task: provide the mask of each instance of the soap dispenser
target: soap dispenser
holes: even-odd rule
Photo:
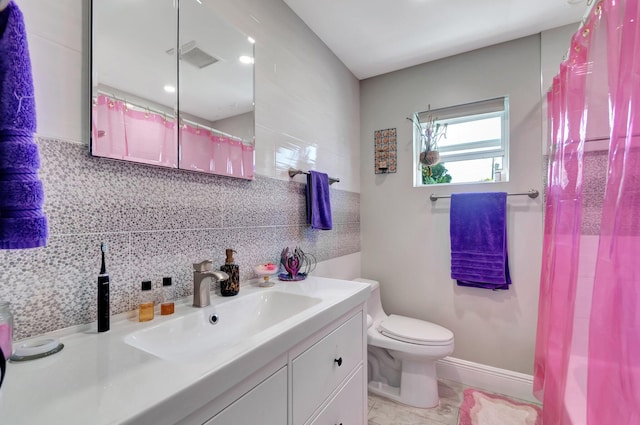
[[[226,249],[226,257],[225,264],[220,267],[220,270],[228,274],[229,278],[220,282],[220,288],[222,296],[233,296],[238,294],[239,290],[239,266],[234,263],[233,253],[236,253],[236,251],[232,249]]]

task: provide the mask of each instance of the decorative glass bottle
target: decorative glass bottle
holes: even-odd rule
[[[169,315],[174,313],[174,291],[172,285],[172,277],[164,277],[162,281],[162,302],[160,306],[161,315]]]
[[[139,321],[142,322],[153,320],[154,316],[154,295],[152,291],[152,281],[143,281],[141,287],[141,291],[139,297]]]
[[[0,348],[6,360],[9,360],[12,353],[13,320],[13,316],[10,309],[10,303],[6,301],[0,301]]]

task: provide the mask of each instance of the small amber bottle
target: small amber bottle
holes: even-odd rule
[[[172,280],[171,277],[164,277],[162,281],[163,288],[162,289],[162,302],[160,306],[161,315],[170,315],[174,313],[174,308]]]
[[[140,299],[139,306],[139,321],[142,322],[153,320],[154,316],[154,302],[152,289],[152,285],[151,281],[143,281],[141,287]]]

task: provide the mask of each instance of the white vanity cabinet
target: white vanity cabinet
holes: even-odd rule
[[[341,386],[363,363],[363,317],[361,311],[337,327],[322,339],[292,360],[292,401],[293,425],[304,425],[315,411],[334,393],[338,391]],[[362,403],[352,406],[354,410],[361,410]],[[362,400],[362,388],[357,392]],[[361,387],[363,381],[360,379]]]
[[[204,425],[279,424],[287,424],[287,368],[284,367],[227,407],[213,418],[205,423]]]
[[[36,361],[10,365],[0,399],[0,424],[38,425],[51,422],[51,418],[63,418],[65,425],[256,425],[366,425],[367,398],[366,329],[366,308],[371,286],[365,283],[311,276],[302,281],[280,282],[270,290],[248,283],[237,297],[212,297],[211,307],[193,308],[191,296],[177,301],[174,315],[157,317],[154,321],[141,323],[131,319],[129,312],[112,317],[110,332],[97,334],[94,324],[83,325],[38,336],[38,338],[58,338],[65,347],[59,354]],[[219,319],[213,324],[209,319],[216,313]]]
[[[283,354],[267,368],[256,373],[253,378],[242,383],[242,388],[234,388],[225,396],[214,400],[198,414],[181,423],[202,424],[203,420],[195,421],[196,417],[203,418],[202,413],[208,410],[210,419],[205,421],[203,425],[340,425],[366,425],[366,333],[366,312],[361,305],[302,341]],[[211,412],[219,412],[211,418]]]
[[[343,425],[360,424],[365,423],[366,416],[365,412],[361,408],[365,403],[366,398],[361,388],[364,377],[363,367],[358,367],[356,372],[334,397],[331,400],[327,406],[312,420],[311,425]]]

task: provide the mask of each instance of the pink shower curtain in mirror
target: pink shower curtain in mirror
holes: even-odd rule
[[[92,151],[93,155],[109,158],[120,159],[149,164],[177,168],[178,164],[177,136],[174,118],[147,110],[133,109],[123,101],[110,98],[104,95],[99,95],[94,99],[92,107]]]
[[[121,101],[114,100],[100,94],[94,101],[92,107],[92,133],[93,138],[92,149],[94,155],[117,159],[123,159],[127,152],[126,145],[126,139],[124,119],[125,104]]]
[[[178,167],[177,135],[173,118],[169,118],[159,114],[146,111],[139,111],[131,109],[127,109],[124,114],[124,119],[127,149],[127,153],[124,159],[147,164],[167,166],[174,168]]]
[[[587,20],[572,39],[568,58],[563,64],[548,96],[550,148],[538,322],[534,372],[534,393],[543,403],[543,425],[584,425],[575,419],[585,417],[587,425],[640,424],[640,32],[638,28],[640,17],[637,0],[602,0],[593,7]],[[586,355],[587,388],[582,390],[568,384],[577,370],[570,370],[575,313],[579,309],[588,309],[588,351]],[[605,186],[603,199],[583,195],[584,147],[599,139],[605,143],[607,154],[598,157],[607,162],[601,184]],[[586,207],[591,213],[597,207],[595,270],[591,276],[586,270],[593,267],[593,261],[585,261],[581,253]],[[573,391],[584,391],[586,395],[583,415],[571,414],[572,406],[566,400],[577,399],[584,394],[569,394]],[[588,304],[575,294],[587,283],[592,295]],[[601,115],[599,106],[608,104],[608,111]]]

